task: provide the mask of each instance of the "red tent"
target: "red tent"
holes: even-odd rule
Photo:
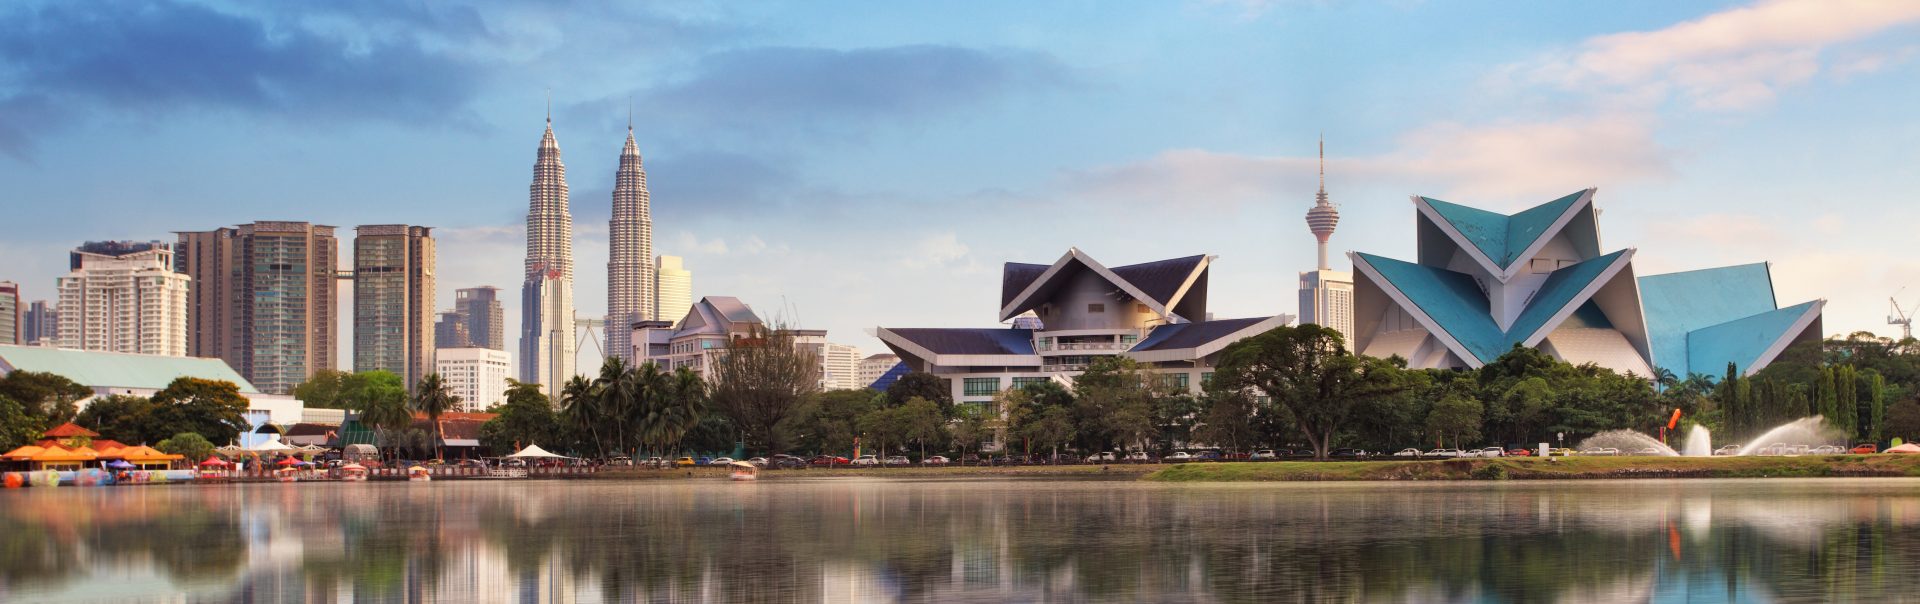
[[[216,457],[211,456],[204,461],[199,463],[200,466],[217,467],[226,467],[231,465],[230,463],[219,459]]]
[[[291,466],[295,464],[296,460],[291,457],[284,457],[275,465],[282,466]]]

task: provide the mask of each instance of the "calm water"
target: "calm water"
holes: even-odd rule
[[[637,483],[528,481],[28,489],[0,491],[0,601],[169,601],[746,602],[1027,601],[1286,602],[1307,601],[1524,602],[1915,601],[1920,598],[1920,480],[1645,481],[1544,483],[1179,485],[1078,481],[880,481],[860,479],[799,479],[740,485],[722,481]]]

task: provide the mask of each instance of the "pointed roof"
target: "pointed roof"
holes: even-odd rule
[[[83,437],[94,438],[100,434],[84,428],[72,422],[68,422],[46,431],[43,435],[48,438]]]
[[[1750,375],[1768,364],[1799,335],[1818,321],[1824,302],[1816,300],[1729,321],[1695,330],[1686,335],[1686,366],[1677,369],[1668,368],[1678,376],[1684,376],[1686,371],[1714,374],[1732,363],[1744,375]]]
[[[1471,275],[1357,252],[1352,254],[1356,270],[1371,278],[1431,332],[1442,339],[1457,356],[1477,366],[1494,360],[1517,344],[1533,347],[1586,303],[1599,289],[1629,265],[1633,250],[1621,250],[1553,271],[1534,293],[1511,326],[1502,330],[1492,315],[1489,300]]]
[[[1444,232],[1464,249],[1469,250],[1492,273],[1505,279],[1512,277],[1512,269],[1517,263],[1530,257],[1569,222],[1573,215],[1590,204],[1594,189],[1585,189],[1511,215],[1502,214],[1422,196],[1415,196],[1415,203],[1422,213],[1434,219]]]
[[[1083,270],[1091,271],[1162,316],[1176,316],[1173,310],[1203,276],[1211,260],[1206,254],[1123,266],[1110,269],[1076,248],[1071,248],[1052,265],[1007,263],[1003,270],[1003,303],[1000,320],[1005,321],[1040,306],[1069,277]]]
[[[1764,262],[1639,277],[1639,287],[1653,355],[1649,365],[1669,370],[1681,378],[1693,372],[1718,375],[1725,370],[1724,361],[1716,366],[1693,366],[1688,353],[1688,334],[1695,330],[1775,310],[1777,306],[1769,266]]]

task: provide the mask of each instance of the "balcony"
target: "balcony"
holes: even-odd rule
[[[1103,342],[1056,342],[1052,351],[1124,351],[1133,347],[1135,343]]]

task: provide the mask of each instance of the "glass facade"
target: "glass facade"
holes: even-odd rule
[[[963,379],[963,396],[993,396],[1000,390],[1000,378],[996,377],[980,378],[969,377]]]

